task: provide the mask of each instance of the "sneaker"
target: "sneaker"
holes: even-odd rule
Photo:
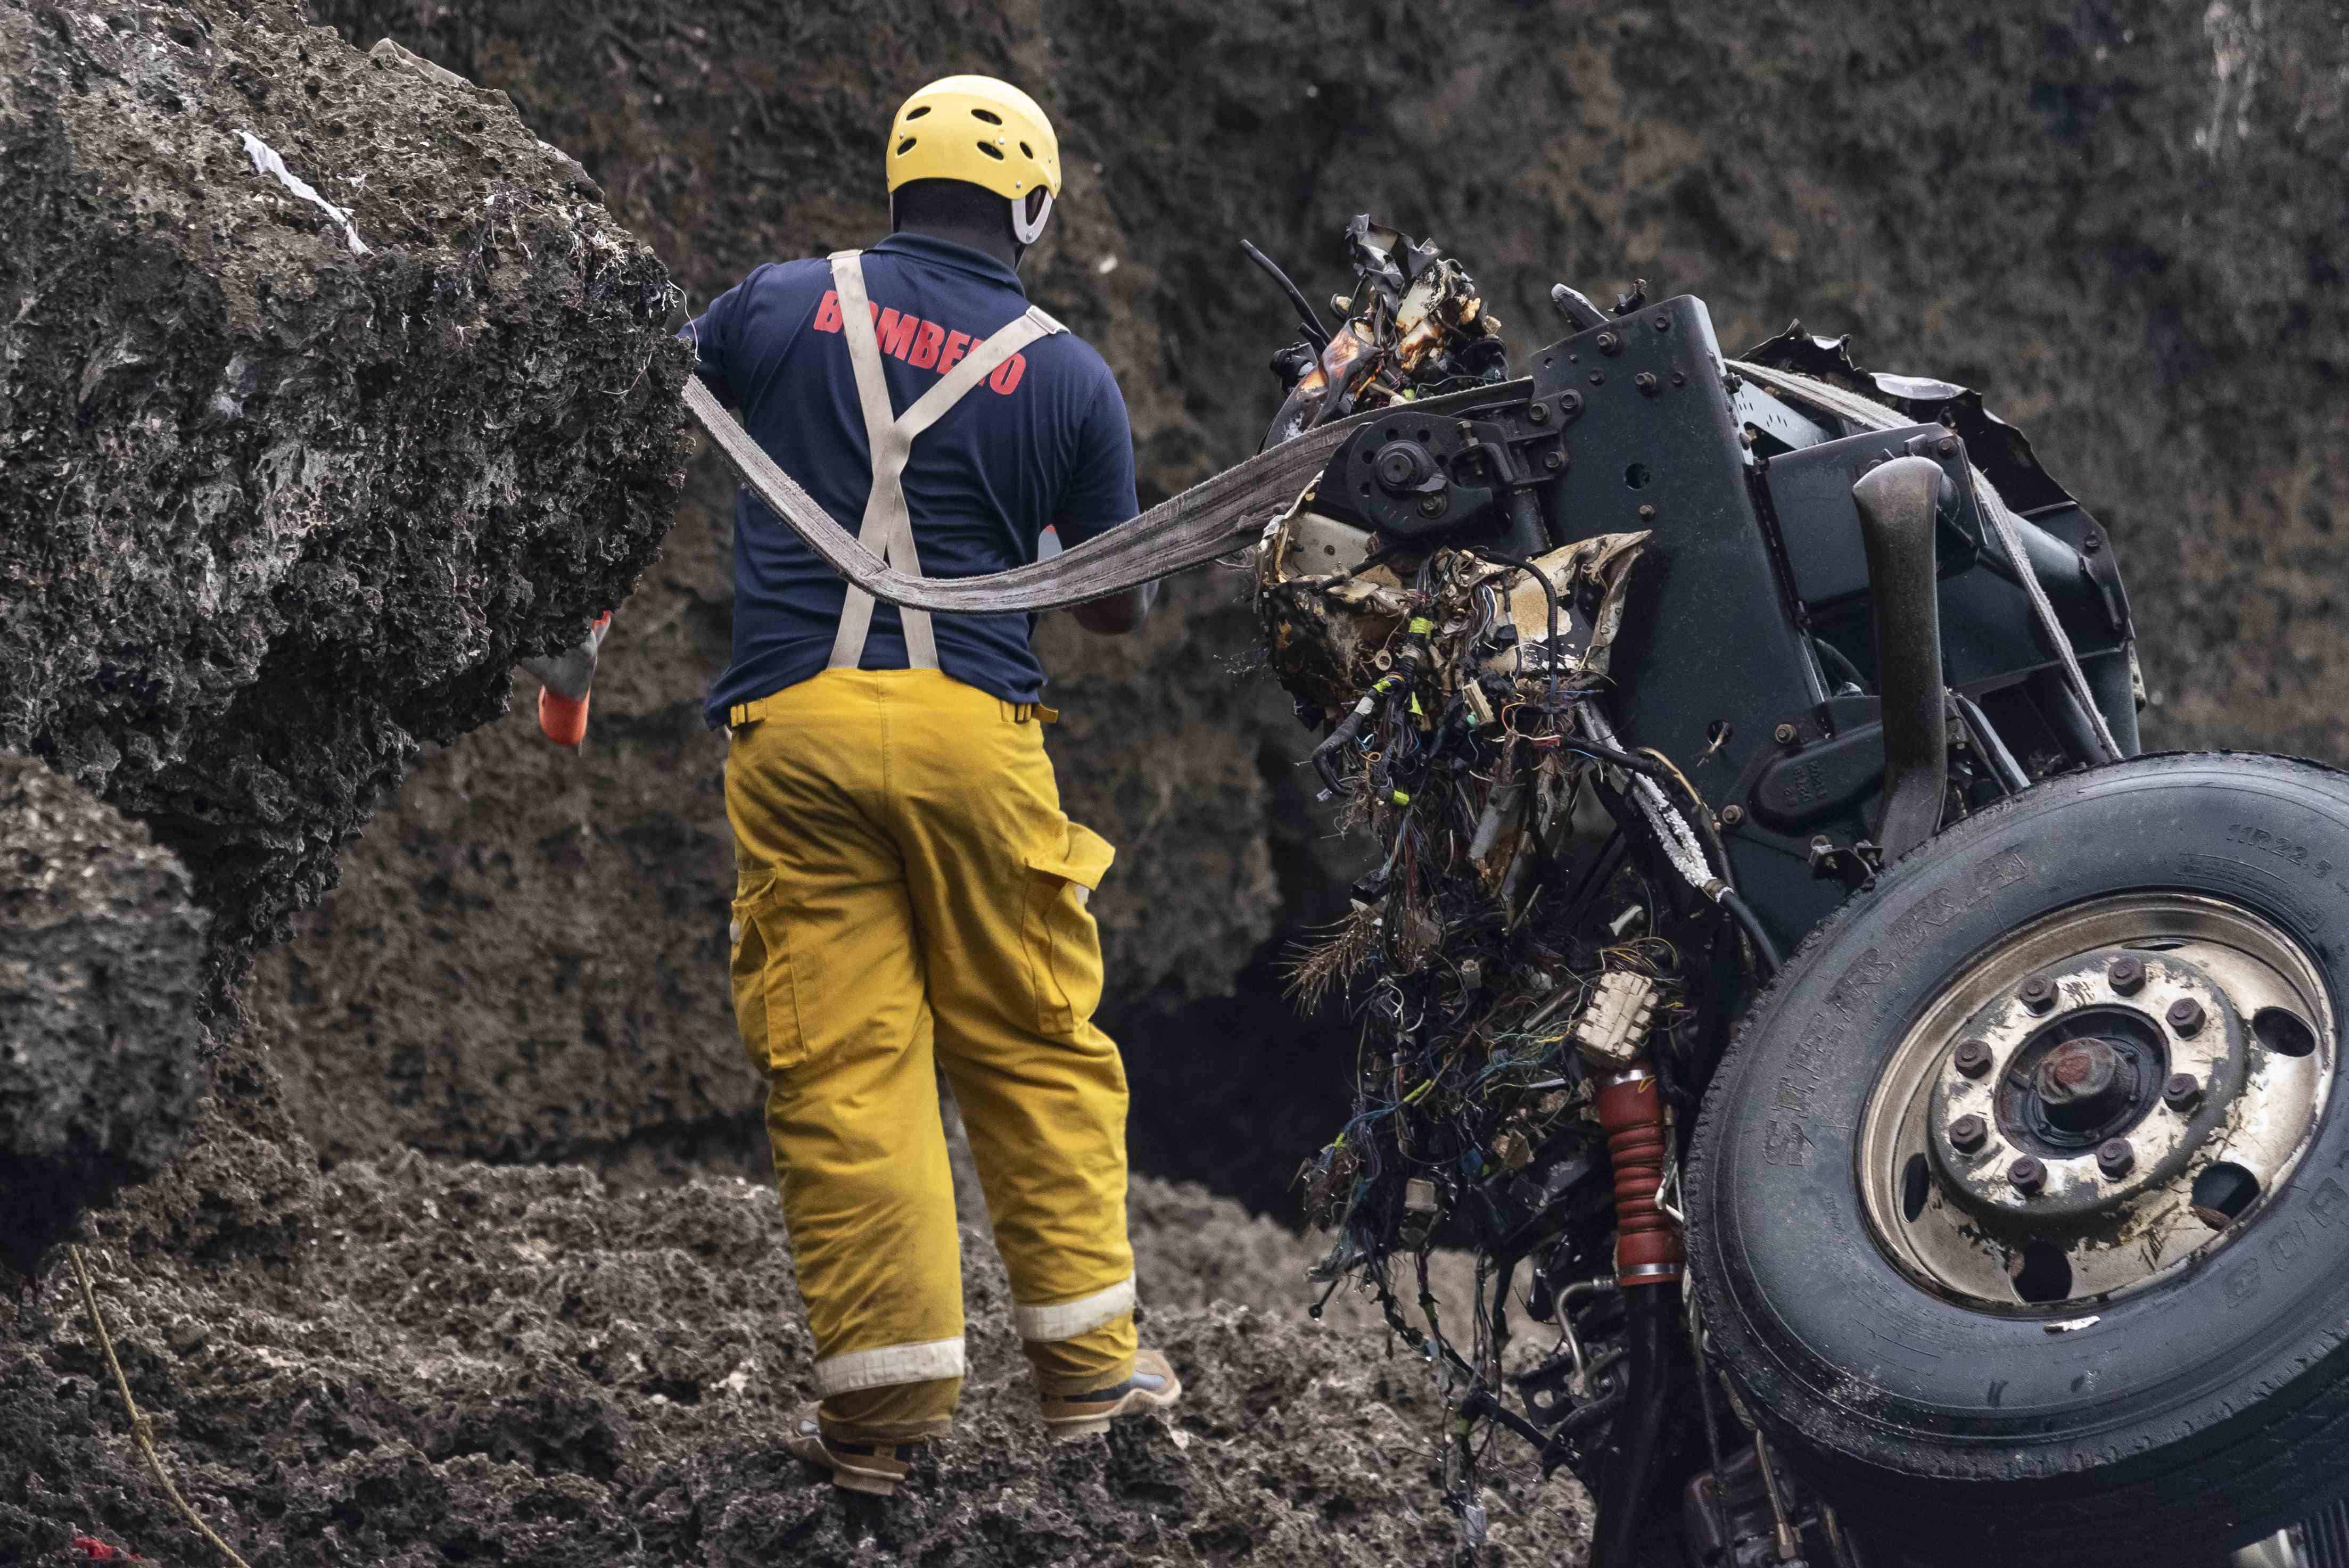
[[[831,1470],[834,1484],[841,1489],[885,1497],[893,1495],[910,1471],[909,1460],[922,1448],[922,1443],[860,1444],[828,1436],[822,1430],[815,1404],[803,1407],[795,1416],[786,1442],[791,1452],[803,1461]]]
[[[1045,1396],[1042,1418],[1054,1441],[1071,1441],[1107,1431],[1112,1418],[1170,1408],[1182,1397],[1182,1385],[1162,1353],[1153,1349],[1137,1350],[1132,1373],[1125,1380],[1094,1390]]]

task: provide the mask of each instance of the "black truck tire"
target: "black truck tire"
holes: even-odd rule
[[[2300,945],[2337,1019],[2349,991],[2349,776],[2310,763],[2244,754],[2150,756],[2044,783],[1958,824],[1889,870],[1816,931],[1750,1011],[1709,1092],[1685,1171],[1691,1277],[1713,1356],[1777,1448],[1832,1501],[1877,1563],[2213,1564],[2230,1549],[2317,1513],[2349,1485],[2349,1105],[2323,1099],[2296,1163],[2211,1252],[2060,1323],[1946,1298],[1899,1266],[1870,1222],[1857,1167],[1858,1129],[1891,1055],[1940,993],[1984,951],[2057,912],[2154,890],[2246,908]]]

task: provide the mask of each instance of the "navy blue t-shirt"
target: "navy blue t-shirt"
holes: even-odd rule
[[[1138,511],[1128,413],[1112,375],[1096,350],[1065,331],[1039,340],[1005,363],[914,441],[902,481],[924,575],[953,578],[1002,571],[1037,559],[1040,533],[1050,525],[1071,546],[1130,519]],[[688,326],[702,379],[779,465],[853,535],[859,530],[872,480],[868,442],[828,262],[816,258],[760,266]],[[899,233],[863,253],[864,275],[894,409],[900,415],[968,350],[1029,308],[1016,273],[980,252],[930,237]],[[755,700],[819,674],[828,664],[846,588],[843,581],[746,488],[737,494],[732,659],[709,696],[704,716],[716,728],[731,704]],[[933,614],[940,667],[952,677],[1012,702],[1037,701],[1045,677],[1030,648],[1030,614]],[[860,667],[903,668],[908,664],[897,610],[877,605]]]

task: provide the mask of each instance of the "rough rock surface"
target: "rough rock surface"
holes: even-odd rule
[[[585,173],[535,139],[505,101],[354,50],[284,4],[0,3],[0,745],[38,755],[149,828],[186,862],[213,923],[222,975],[329,885],[336,850],[397,787],[426,741],[445,743],[502,711],[513,658],[564,641],[626,590],[657,551],[681,474],[680,356],[666,329],[676,294],[660,263],[603,209]]]
[[[904,91],[949,69],[1005,72],[1038,89],[1060,122],[1070,185],[1026,275],[1038,300],[1105,350],[1133,405],[1146,500],[1250,452],[1274,404],[1265,356],[1294,335],[1286,305],[1236,254],[1244,233],[1288,263],[1310,296],[1344,283],[1335,234],[1349,213],[1371,209],[1466,257],[1518,346],[1560,331],[1545,296],[1557,278],[1608,296],[1632,275],[1704,296],[1733,350],[1801,319],[1854,340],[1865,363],[1976,384],[2111,527],[2144,629],[2151,745],[2254,744],[2349,759],[2335,689],[2349,670],[2341,579],[2349,242],[2340,170],[2349,151],[2349,39],[2335,5],[2099,0],[1885,16],[1867,3],[1487,6],[1463,0],[1115,4],[700,5],[604,0],[558,7],[467,0],[318,0],[318,13],[363,46],[386,33],[512,95],[538,131],[584,160],[699,303],[761,262],[870,241],[883,223],[876,131]],[[548,753],[521,715],[429,760],[406,799],[354,849],[345,886],[263,976],[255,999],[328,1150],[361,1153],[398,1137],[456,1151],[552,1153],[724,1130],[748,1148],[756,1081],[738,1068],[716,959],[731,875],[717,785],[722,744],[695,730],[690,706],[725,655],[728,484],[702,465],[666,560],[619,614],[585,758]],[[1110,927],[1113,1009],[1137,1089],[1135,1137],[1158,1167],[1274,1200],[1299,1148],[1278,1103],[1305,1104],[1344,1045],[1306,1046],[1248,951],[1330,893],[1320,843],[1297,810],[1295,728],[1277,691],[1229,671],[1249,639],[1223,573],[1194,573],[1139,648],[1082,638],[1053,616],[1041,634],[1067,721],[1054,741],[1072,810],[1123,846],[1096,906]],[[406,977],[431,975],[463,989],[429,1010]]]
[[[965,1233],[973,1357],[961,1421],[907,1492],[885,1504],[847,1496],[782,1452],[781,1429],[806,1390],[810,1352],[775,1202],[765,1186],[713,1179],[621,1198],[585,1171],[441,1164],[415,1155],[339,1167],[316,1195],[316,1241],[274,1259],[197,1266],[142,1242],[134,1209],[89,1253],[123,1365],[183,1493],[250,1563],[308,1564],[810,1564],[1404,1563],[1444,1561],[1457,1533],[1425,1478],[1434,1407],[1423,1368],[1360,1328],[1307,1328],[1232,1301],[1286,1294],[1305,1254],[1293,1238],[1203,1193],[1142,1185],[1135,1230],[1147,1337],[1165,1348],[1189,1389],[1173,1420],[1146,1419],[1057,1450],[1042,1439],[999,1262],[977,1233]],[[57,1270],[0,1346],[0,1561],[54,1562],[78,1532],[169,1563],[205,1562],[206,1550],[141,1473],[111,1381],[67,1272]],[[1553,1568],[1579,1557],[1579,1495],[1504,1469],[1487,1496],[1498,1564]],[[1211,1249],[1220,1273],[1210,1294],[1195,1264]]]
[[[178,1148],[193,1118],[202,1083],[197,1009],[203,991],[206,919],[190,902],[188,874],[170,852],[153,845],[144,830],[36,760],[0,752],[0,1281],[31,1274],[43,1249],[65,1232],[83,1205],[157,1173]]]

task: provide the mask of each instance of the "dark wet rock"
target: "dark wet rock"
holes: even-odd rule
[[[1238,1303],[1282,1297],[1308,1251],[1223,1201],[1142,1183],[1134,1225],[1147,1337],[1165,1348],[1189,1388],[1172,1421],[1143,1419],[1092,1442],[1054,1449],[1042,1437],[999,1264],[978,1233],[965,1233],[972,1367],[958,1426],[902,1497],[885,1504],[842,1494],[781,1450],[782,1427],[807,1389],[810,1350],[772,1190],[726,1179],[619,1196],[585,1171],[447,1165],[415,1156],[341,1166],[323,1182],[315,1239],[284,1260],[202,1264],[125,1249],[111,1217],[89,1253],[125,1367],[182,1491],[248,1561],[288,1563],[740,1564],[1227,1563],[1385,1564],[1444,1561],[1456,1533],[1425,1475],[1441,1412],[1415,1360],[1381,1358],[1372,1334]],[[168,1562],[202,1562],[204,1549],[144,1479],[70,1276],[59,1270],[0,1345],[0,1553],[36,1561],[83,1531]],[[1578,1497],[1506,1468],[1487,1497],[1501,1565],[1554,1568],[1582,1550]],[[1211,1306],[1193,1284],[1200,1248],[1226,1254]]]
[[[212,926],[222,976],[331,883],[336,851],[397,788],[426,742],[446,743],[503,710],[513,658],[564,640],[626,589],[656,552],[679,476],[682,358],[665,330],[676,296],[661,264],[596,202],[575,166],[537,141],[502,97],[436,81],[388,54],[370,58],[282,4],[42,5],[0,2],[0,744],[40,756],[150,830],[186,861]]]
[[[202,1082],[197,1009],[203,990],[206,919],[191,903],[186,871],[146,830],[36,760],[0,752],[0,1279],[31,1274],[42,1251],[65,1233],[82,1206],[158,1173],[187,1137]]]

